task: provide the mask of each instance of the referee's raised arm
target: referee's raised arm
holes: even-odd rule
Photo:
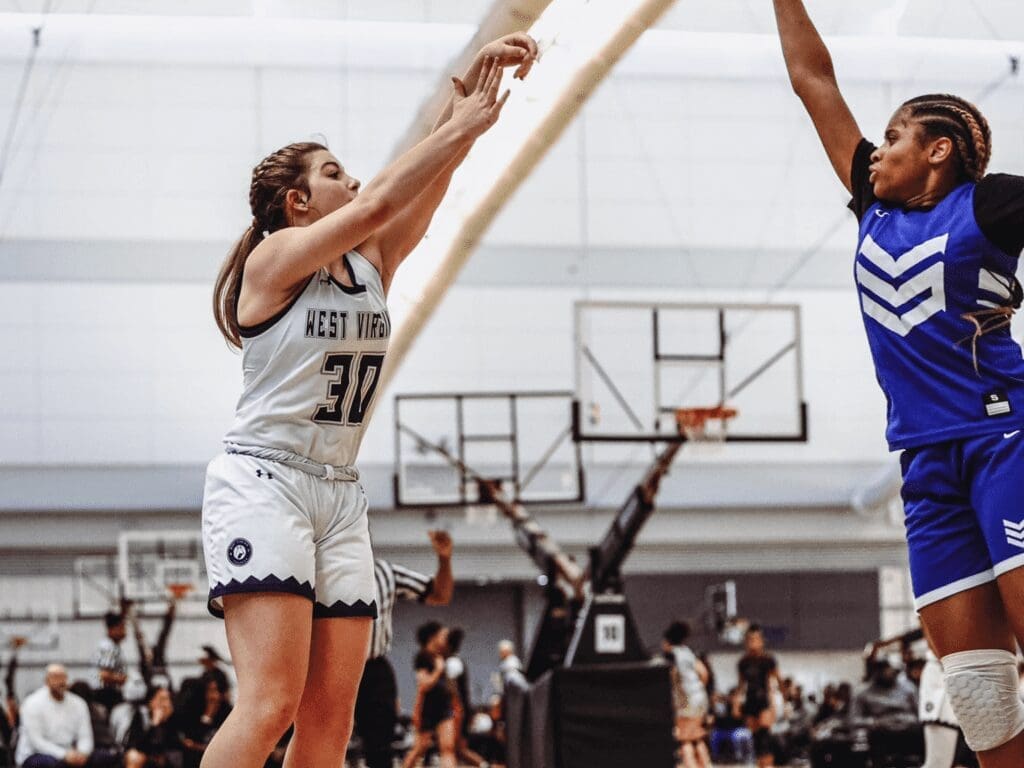
[[[438,559],[437,569],[432,581],[431,590],[426,596],[424,602],[432,606],[442,606],[450,604],[454,591],[454,582],[451,561],[453,546],[452,539],[447,532],[439,530],[429,531],[431,543]]]

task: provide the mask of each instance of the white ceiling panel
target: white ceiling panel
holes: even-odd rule
[[[353,174],[367,181],[383,165],[425,95],[491,4],[489,0],[405,0],[384,3],[343,0],[52,0],[53,13],[26,93],[0,193],[0,240],[166,241],[230,243],[247,222],[246,195],[249,171],[263,154],[286,142],[324,137]],[[853,218],[844,219],[845,194],[835,179],[802,108],[785,80],[768,0],[680,0],[591,99],[579,124],[569,130],[499,216],[485,238],[485,248],[631,249],[637,254],[687,253],[701,282],[729,285],[743,263],[742,281],[751,288],[768,288],[810,250],[819,248],[796,278],[821,287],[848,283],[848,264],[830,256],[849,250]],[[810,12],[833,46],[843,89],[866,135],[875,139],[900,100],[928,90],[953,90],[980,102],[995,131],[993,169],[1024,173],[1024,78],[1010,74],[1008,53],[1024,38],[1024,3],[1007,0],[808,0]],[[10,120],[28,53],[28,28],[37,23],[45,0],[0,0],[0,48],[0,132]],[[153,50],[151,63],[104,60],[100,48],[71,44],[75,34],[104,29],[108,18],[130,29],[163,29],[170,53]],[[251,52],[216,64],[207,52],[188,62],[188,50],[215,29],[246,33],[270,34],[284,28],[284,54]],[[63,16],[68,25],[63,49],[51,47]],[[543,77],[543,61],[532,76]]]

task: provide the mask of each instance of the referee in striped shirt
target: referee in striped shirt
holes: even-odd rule
[[[392,768],[392,751],[391,744],[398,715],[398,701],[397,684],[394,671],[386,657],[391,647],[393,635],[392,614],[397,599],[417,600],[431,606],[449,605],[453,594],[454,584],[451,566],[452,538],[444,531],[431,531],[429,535],[432,547],[437,556],[437,569],[433,578],[380,558],[375,560],[376,597],[379,617],[374,621],[369,656],[364,669],[356,702],[354,728],[361,738],[367,768]]]

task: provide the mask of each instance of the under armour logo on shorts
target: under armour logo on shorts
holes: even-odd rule
[[[274,479],[273,474],[268,471],[264,472],[261,468],[256,470],[256,476],[261,479],[265,475],[269,479]]]
[[[237,538],[229,544],[227,555],[230,562],[235,565],[240,566],[246,564],[251,558],[253,549],[251,543],[243,538]]]

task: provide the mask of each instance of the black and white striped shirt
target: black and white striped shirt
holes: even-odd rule
[[[424,601],[433,589],[433,579],[420,573],[402,566],[393,564],[386,560],[377,558],[375,562],[376,597],[378,609],[378,617],[374,622],[369,658],[373,659],[383,657],[390,651],[393,635],[392,617],[394,605],[397,599],[417,600]]]
[[[93,681],[94,687],[102,687],[100,671],[107,671],[122,675],[126,674],[127,669],[120,645],[111,638],[107,637],[101,640],[93,656]]]

